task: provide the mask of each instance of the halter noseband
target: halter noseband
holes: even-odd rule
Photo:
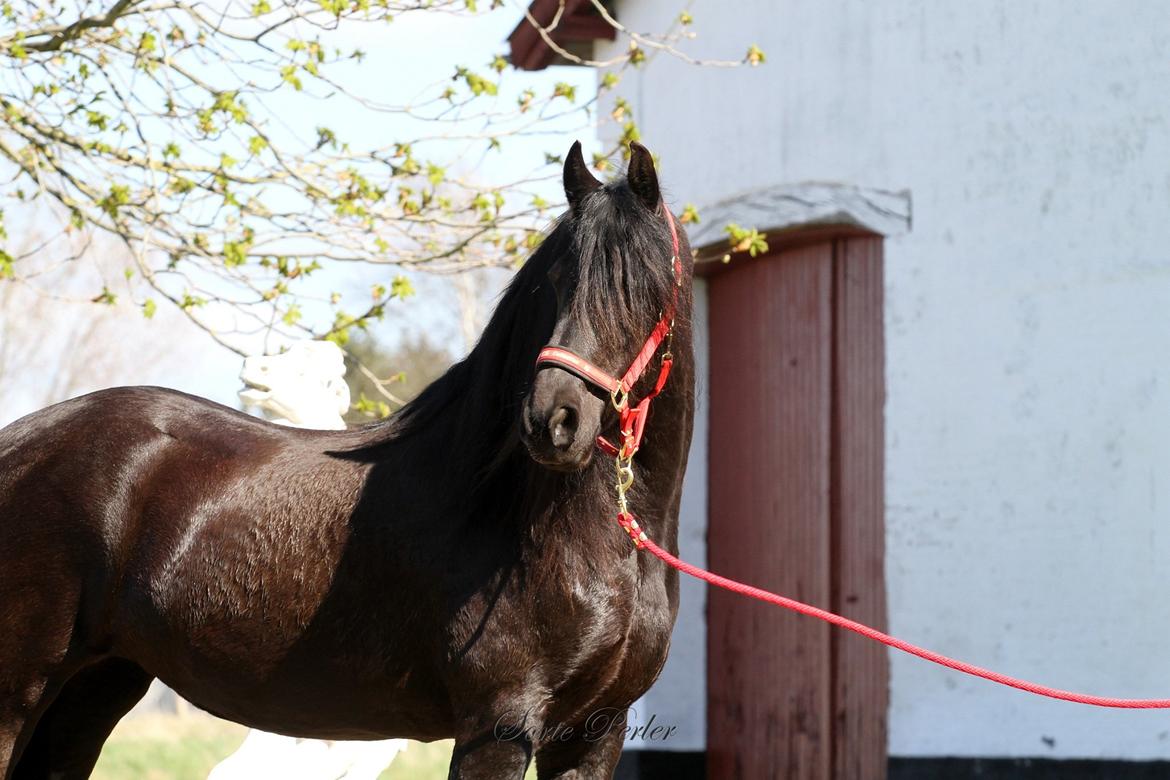
[[[665,217],[671,233],[673,250],[672,261],[675,282],[672,301],[646,340],[634,360],[620,379],[609,374],[589,361],[562,347],[546,346],[539,353],[536,362],[536,371],[546,366],[554,366],[568,371],[586,382],[599,388],[610,395],[611,401],[620,418],[621,446],[616,446],[601,435],[597,437],[597,444],[606,453],[624,462],[628,470],[630,461],[639,448],[651,400],[661,392],[669,375],[673,360],[670,344],[678,298],[678,292],[683,280],[678,233],[674,219],[664,205]],[[648,367],[664,340],[667,345],[653,390],[634,407],[629,404],[629,394]]]

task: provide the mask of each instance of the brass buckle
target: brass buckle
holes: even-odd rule
[[[620,453],[615,459],[615,473],[616,477],[615,486],[620,513],[628,513],[628,502],[626,494],[633,484],[634,478],[631,458],[623,457]]]
[[[619,412],[623,412],[627,408],[629,391],[623,390],[620,379],[616,386],[611,392],[611,402],[615,410]]]
[[[673,330],[675,323],[673,317],[666,332],[665,338],[666,350],[661,358],[662,362],[673,361],[672,342],[673,344]]]

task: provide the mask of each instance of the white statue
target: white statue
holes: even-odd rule
[[[344,379],[345,369],[342,351],[332,342],[304,341],[277,355],[248,357],[239,377],[247,387],[238,394],[247,405],[259,408],[273,422],[302,428],[345,429],[342,415],[349,409],[350,393]],[[286,780],[375,780],[407,743],[402,739],[374,741],[331,741],[292,738],[251,729],[240,748],[211,770],[207,780],[251,780],[270,777]]]
[[[272,422],[296,427],[325,429],[345,429],[342,415],[349,410],[350,392],[344,380],[345,370],[343,353],[336,344],[326,341],[301,341],[282,354],[246,358],[239,378],[247,387],[238,394],[246,404],[260,408]]]
[[[329,741],[292,738],[251,729],[238,751],[213,768],[207,780],[255,780],[259,778],[278,778],[285,780],[375,780],[406,745],[406,740],[400,739],[367,742],[357,741]]]

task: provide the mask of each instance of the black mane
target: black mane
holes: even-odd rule
[[[369,427],[374,439],[363,446],[405,438],[443,415],[453,415],[469,429],[483,431],[482,440],[466,450],[479,456],[481,464],[499,463],[517,447],[516,424],[521,403],[531,383],[536,355],[549,340],[557,314],[555,294],[548,274],[556,264],[571,277],[571,295],[565,315],[590,326],[608,349],[629,351],[632,343],[640,344],[673,299],[675,282],[671,261],[672,247],[670,230],[662,210],[652,211],[640,204],[624,180],[597,189],[555,221],[550,232],[509,283],[474,349],[386,421]],[[633,351],[618,358],[623,361],[633,358]]]

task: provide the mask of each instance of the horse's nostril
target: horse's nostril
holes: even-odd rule
[[[549,419],[549,430],[552,444],[555,448],[565,450],[573,443],[577,429],[578,417],[576,409],[570,406],[561,406],[556,409]]]

